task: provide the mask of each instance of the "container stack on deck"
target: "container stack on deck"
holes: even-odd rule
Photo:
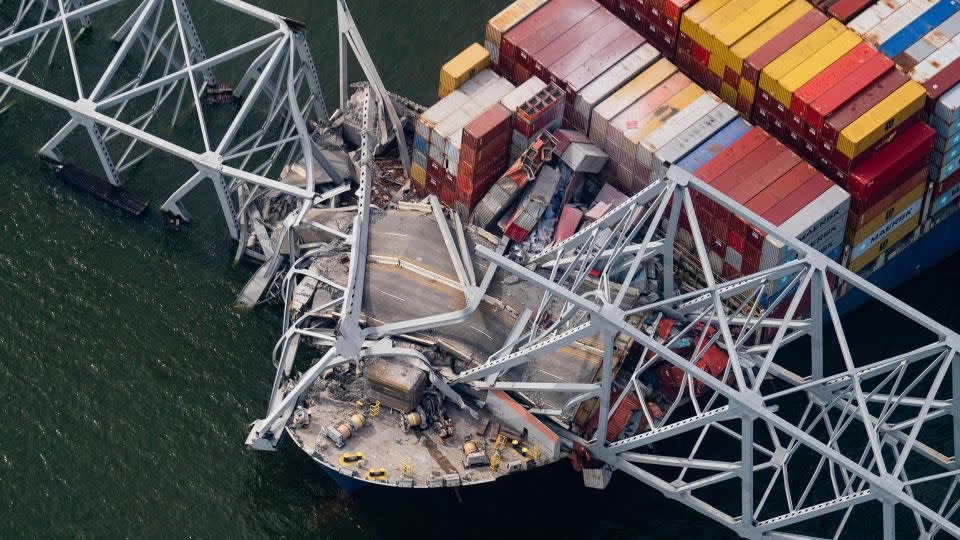
[[[960,2],[943,0],[826,1],[782,0],[519,0],[489,21],[483,45],[489,56],[472,47],[462,56],[488,59],[490,68],[518,87],[500,99],[503,109],[479,117],[492,103],[476,96],[491,82],[485,71],[459,89],[454,88],[473,60],[453,63],[440,87],[451,94],[425,114],[417,129],[431,137],[418,141],[415,162],[426,171],[425,192],[438,192],[456,176],[456,198],[463,213],[479,200],[501,172],[542,131],[564,126],[584,133],[610,157],[599,178],[627,194],[637,192],[676,164],[830,256],[840,258],[854,271],[863,271],[919,228],[923,219],[957,203],[960,184]],[[701,223],[715,269],[729,277],[778,265],[792,255],[719,206],[700,201]],[[471,125],[469,150],[463,150],[465,125]],[[511,142],[501,143],[508,128]],[[437,159],[440,143],[447,150]],[[481,155],[494,156],[489,165]]]
[[[959,181],[952,177],[960,166],[960,123],[954,111],[960,107],[960,90],[953,91],[960,78],[960,2],[946,0],[827,0],[810,3],[803,0],[656,0],[644,3],[603,1],[613,12],[648,36],[697,83],[716,93],[748,119],[761,126],[802,155],[853,196],[846,240],[851,247],[846,259],[850,268],[863,269],[920,227],[923,219],[954,205],[960,196]],[[680,14],[675,37],[653,40],[649,23],[670,30],[667,13]],[[923,120],[937,131],[932,158],[927,151],[932,132]],[[663,43],[673,39],[675,50],[663,50]]]

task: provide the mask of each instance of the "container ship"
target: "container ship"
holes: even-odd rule
[[[590,487],[605,487],[614,464],[685,502],[682,491],[714,477],[668,485],[603,452],[625,448],[636,463],[728,469],[717,463],[639,453],[670,430],[694,429],[715,411],[724,422],[725,407],[710,410],[717,397],[738,399],[725,388],[743,384],[741,369],[756,378],[755,390],[773,377],[805,389],[824,376],[822,366],[809,373],[743,361],[800,338],[820,311],[836,318],[877,296],[867,282],[887,291],[960,250],[960,3],[934,0],[833,1],[779,0],[518,0],[489,20],[483,37],[440,68],[437,103],[420,111],[413,126],[409,190],[398,192],[389,208],[370,210],[369,260],[359,278],[341,250],[294,265],[288,299],[288,320],[327,321],[299,334],[331,348],[302,375],[278,382],[276,413],[253,427],[248,445],[266,449],[276,446],[276,424],[349,490],[368,483],[410,488],[474,485],[568,458]],[[830,290],[829,301],[805,290],[809,283],[789,269],[815,252],[860,277],[826,276],[817,287]],[[352,321],[326,284],[358,280],[365,282],[361,316]],[[363,221],[348,211],[314,214],[334,243]],[[696,218],[660,191],[667,179],[683,186],[697,182],[689,196]],[[343,348],[351,331],[374,358],[352,367]],[[653,264],[643,252],[664,229],[676,239]],[[747,536],[742,520],[698,504],[690,504]],[[274,353],[280,367],[297,350],[290,331]],[[586,283],[603,308],[571,294]],[[644,242],[620,242],[634,226]],[[765,276],[756,288],[744,286],[757,274]],[[708,313],[730,308],[729,319]]]

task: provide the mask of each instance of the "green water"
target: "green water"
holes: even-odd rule
[[[558,538],[718,537],[728,534],[701,516],[626,477],[617,477],[606,492],[587,491],[565,463],[485,486],[461,491],[462,501],[451,491],[398,491],[373,487],[347,498],[320,468],[287,443],[274,454],[247,452],[242,448],[248,422],[262,415],[274,371],[268,356],[280,325],[277,308],[238,314],[229,307],[253,266],[231,264],[234,247],[224,228],[211,190],[203,190],[186,201],[196,219],[190,231],[173,232],[162,229],[155,214],[142,221],[133,221],[63,187],[53,179],[51,168],[35,157],[36,149],[67,117],[22,97],[17,107],[0,118],[0,187],[0,394],[0,538],[39,537],[219,537],[406,538],[416,536],[537,538],[549,533]],[[435,93],[439,65],[482,34],[483,22],[507,2],[487,0],[353,0],[351,7],[387,87],[429,104]],[[313,52],[332,103],[337,58],[332,1],[280,0],[259,4],[309,24]],[[955,306],[960,259],[955,258],[897,293],[957,329],[960,325]],[[190,172],[183,166],[154,156],[137,169],[128,184],[156,207]],[[90,157],[78,143],[76,159],[89,162]]]

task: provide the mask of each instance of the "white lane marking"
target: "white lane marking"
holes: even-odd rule
[[[399,300],[405,302],[405,299],[387,292],[380,290],[381,293]]]
[[[555,378],[558,380],[563,380],[562,378],[546,371],[541,369],[539,369],[540,372]]]
[[[397,236],[406,237],[407,235],[405,234],[389,232],[385,232],[384,234],[395,236]]]
[[[492,336],[491,336],[485,332],[479,329],[474,326],[470,325],[469,327],[474,330],[490,339],[493,339]]]

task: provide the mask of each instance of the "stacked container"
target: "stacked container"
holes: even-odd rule
[[[497,103],[514,88],[512,84],[488,70],[484,70],[455,90],[421,115],[415,127],[414,152],[411,176],[414,180],[414,192],[420,195],[437,194],[444,204],[453,207],[456,197],[456,179],[458,172],[463,127],[475,118]]]
[[[511,29],[550,0],[517,0],[488,21],[485,31],[485,37],[484,46],[491,55],[491,62],[496,66],[499,61],[499,52],[503,34]]]
[[[679,24],[683,12],[699,0],[652,0],[640,1],[618,0],[599,0],[602,4],[639,32],[659,49],[668,57],[672,59],[676,48]]]
[[[441,67],[438,97],[442,99],[471,79],[479,72],[490,67],[490,54],[485,48],[475,43]]]
[[[520,149],[526,149],[533,141],[541,131],[555,129],[561,125],[563,118],[566,101],[563,93],[555,84],[549,84],[529,98],[517,108],[515,114],[512,144]]]
[[[467,216],[472,208],[482,197],[507,166],[511,137],[512,114],[500,104],[496,104],[465,126],[462,132],[458,171],[456,179],[456,209],[463,216]]]
[[[505,96],[500,102],[512,115],[516,115],[518,109],[547,87],[546,83],[536,77],[532,77]],[[516,160],[527,146],[521,146],[525,141],[521,136],[511,137],[510,154],[511,161]]]
[[[749,128],[738,119],[706,141],[678,164],[715,189],[797,238],[834,259],[838,258],[841,252],[850,199],[847,194],[788,148],[760,128]],[[705,197],[694,197],[700,230],[704,237],[713,269],[729,278],[775,267],[790,260],[796,255],[780,242],[767,236],[719,204]],[[787,283],[773,283],[767,293],[775,294]],[[689,230],[690,224],[685,219],[680,222],[683,230]]]

